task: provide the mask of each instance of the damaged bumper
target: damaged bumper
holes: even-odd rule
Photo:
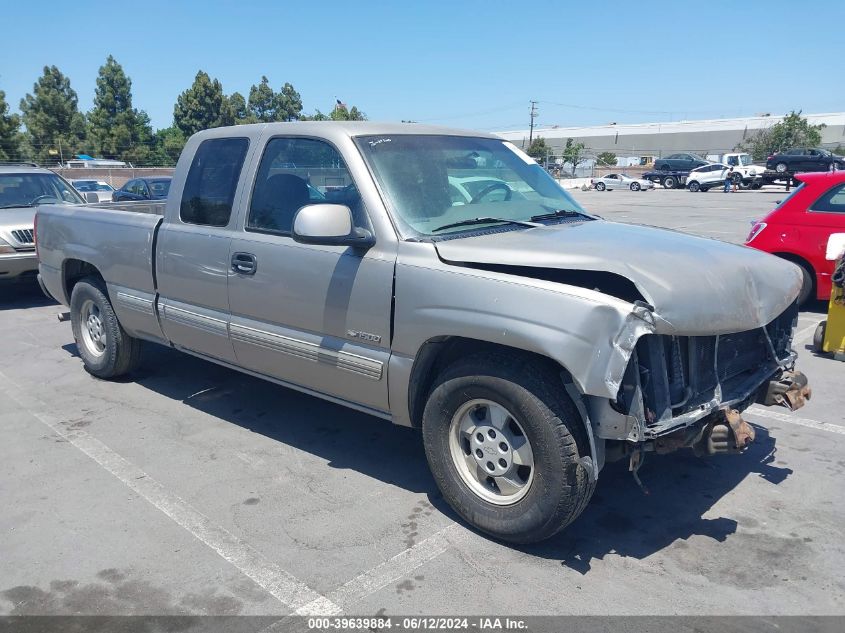
[[[627,451],[644,449],[664,453],[687,447],[709,454],[740,452],[754,439],[753,428],[741,418],[740,412],[754,403],[784,406],[792,410],[799,409],[812,394],[805,375],[794,369],[795,353],[791,347],[792,330],[798,308],[793,306],[765,326],[744,332],[710,336],[673,336],[650,334],[639,339],[629,361],[615,401],[590,397],[590,418],[597,438],[622,441],[628,445]]]

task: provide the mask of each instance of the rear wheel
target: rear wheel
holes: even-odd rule
[[[701,188],[700,189],[700,184],[696,181],[692,181],[688,183],[688,190],[691,192],[698,192]]]
[[[786,172],[788,168],[787,164],[781,162],[776,164],[775,171],[779,173],[784,173]]]
[[[667,176],[663,179],[663,183],[664,188],[669,189],[674,189],[677,185],[677,179],[673,176]]]
[[[424,444],[429,466],[444,497],[454,510],[470,524],[496,538],[517,543],[530,543],[550,537],[578,517],[592,495],[595,485],[578,459],[590,453],[579,413],[566,394],[558,373],[529,357],[487,353],[470,356],[453,364],[440,376],[426,403],[422,426]]]
[[[130,336],[124,331],[115,314],[102,281],[95,277],[87,277],[74,285],[71,295],[70,308],[72,332],[86,370],[93,375],[105,379],[117,377],[127,373],[136,368],[140,360],[140,341]]]

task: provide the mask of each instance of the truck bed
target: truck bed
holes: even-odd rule
[[[43,205],[38,208],[36,230],[42,278],[50,293],[58,300],[69,303],[64,282],[67,273],[67,259],[86,262],[96,268],[108,282],[109,290],[117,292],[124,286],[154,296],[155,290],[153,277],[154,261],[154,238],[158,227],[163,219],[164,203],[105,203],[75,206],[57,205]],[[48,231],[39,229],[50,226]]]
[[[147,202],[142,201],[134,202],[104,202],[94,203],[83,205],[87,208],[92,208],[108,210],[114,210],[163,216],[166,202],[163,200]]]

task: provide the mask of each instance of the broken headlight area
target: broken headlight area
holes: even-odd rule
[[[741,419],[740,412],[755,402],[798,408],[811,395],[805,377],[794,369],[795,353],[791,347],[792,334],[797,315],[797,305],[793,305],[766,326],[742,332],[707,336],[679,336],[648,334],[639,339],[626,369],[616,400],[611,402],[592,399],[590,412],[596,435],[606,440],[620,440],[619,446],[609,441],[607,448],[608,461],[642,449],[663,453],[687,447],[709,454],[741,452],[753,439],[753,428]]]

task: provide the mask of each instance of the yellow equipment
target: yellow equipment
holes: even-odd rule
[[[819,324],[814,335],[814,348],[817,353],[832,353],[835,359],[845,361],[845,287],[845,255],[841,255],[837,261],[832,279],[833,283],[829,305],[828,318]]]

